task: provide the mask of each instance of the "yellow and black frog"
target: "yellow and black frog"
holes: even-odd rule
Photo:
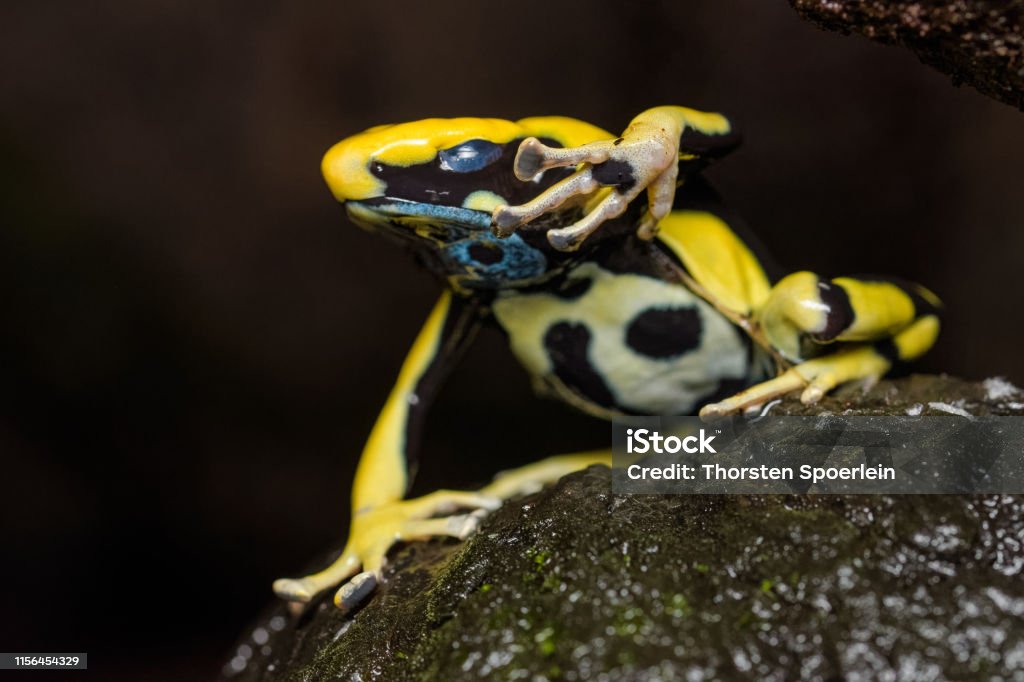
[[[413,345],[362,453],[352,493],[352,524],[344,551],[330,567],[308,577],[275,581],[274,590],[285,599],[303,602],[336,585],[335,604],[348,609],[367,597],[381,579],[386,553],[398,541],[435,536],[466,537],[501,501],[593,463],[609,463],[608,451],[558,456],[502,475],[479,492],[438,491],[417,499],[403,500],[423,418],[440,384],[481,324],[496,323],[506,333],[512,350],[538,387],[586,412],[605,417],[624,414],[726,414],[753,408],[794,390],[809,404],[843,382],[878,380],[897,362],[913,360],[933,345],[939,329],[937,297],[923,287],[891,278],[861,277],[824,278],[807,271],[771,278],[763,253],[698,173],[709,163],[731,151],[740,141],[726,116],[665,105],[640,113],[618,137],[583,121],[562,117],[536,117],[515,121],[475,118],[437,119],[376,127],[342,141],[328,151],[321,166],[328,186],[355,223],[408,245],[446,286]]]

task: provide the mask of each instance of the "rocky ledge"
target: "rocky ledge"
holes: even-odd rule
[[[297,617],[277,602],[244,635],[224,667],[225,680],[626,680],[740,678],[775,680],[896,679],[1023,679],[1024,663],[1024,505],[1014,496],[613,496],[609,469],[593,466],[531,496],[510,501],[486,520],[480,532],[464,543],[440,540],[405,545],[392,554],[386,582],[366,606],[345,616],[324,600]],[[880,383],[870,391],[845,390],[812,409],[788,400],[772,408],[772,414],[1024,414],[1024,395],[1000,379],[975,384],[945,377],[917,377]]]

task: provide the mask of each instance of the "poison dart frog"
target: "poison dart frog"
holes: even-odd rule
[[[387,552],[396,542],[435,536],[467,537],[500,502],[591,464],[610,462],[608,451],[557,456],[505,474],[476,492],[441,490],[416,499],[405,499],[417,436],[438,386],[482,323],[497,324],[506,334],[512,351],[540,389],[588,413],[604,417],[625,414],[681,414],[722,415],[746,410],[796,390],[810,404],[842,382],[877,380],[896,363],[917,358],[934,344],[939,330],[939,299],[925,288],[890,277],[823,277],[806,270],[778,278],[755,241],[699,173],[736,147],[740,139],[725,115],[663,105],[639,114],[619,137],[576,118],[548,116],[515,121],[481,118],[431,119],[373,128],[339,142],[326,153],[321,167],[328,186],[354,223],[408,246],[445,285],[442,294],[414,342],[360,457],[352,494],[352,521],[347,543],[338,560],[317,574],[274,582],[278,596],[303,603],[336,586],[335,605],[347,610],[363,601],[381,580]]]

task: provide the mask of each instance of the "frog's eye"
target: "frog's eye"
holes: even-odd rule
[[[481,139],[474,139],[448,149],[438,151],[439,165],[441,170],[459,173],[468,173],[478,171],[500,159],[503,153],[502,147],[489,141]]]

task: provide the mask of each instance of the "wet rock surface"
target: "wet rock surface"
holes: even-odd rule
[[[366,605],[353,614],[340,614],[326,597],[297,618],[278,602],[244,635],[225,667],[224,678],[235,680],[434,680],[438,679],[629,680],[706,678],[795,679],[1024,679],[1024,504],[1013,496],[612,496],[609,469],[591,466],[531,496],[510,501],[485,521],[480,532],[464,543],[443,540],[409,544],[392,553],[386,582]],[[970,383],[943,377],[914,377],[880,384],[866,394],[852,388],[831,397],[811,412],[883,414],[921,413],[1022,414],[1021,395],[1005,382]],[[789,400],[772,408],[772,414],[806,414],[809,408]]]

